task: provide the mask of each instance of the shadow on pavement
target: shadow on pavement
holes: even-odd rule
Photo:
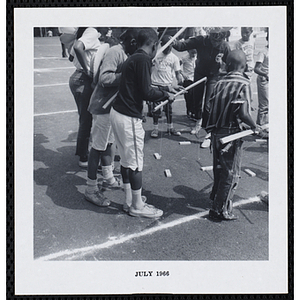
[[[47,137],[42,134],[36,134],[34,140],[34,162],[41,162],[45,165],[34,170],[34,182],[38,185],[47,187],[46,194],[56,205],[71,209],[88,210],[101,213],[114,214],[118,214],[120,211],[114,207],[110,208],[96,206],[86,201],[82,192],[79,192],[77,186],[85,186],[86,184],[85,171],[78,166],[78,158],[74,155],[75,151],[74,146],[67,146],[59,148],[55,151],[45,148],[43,144],[50,142]],[[40,195],[38,190],[34,190],[35,201],[43,199],[43,191]]]

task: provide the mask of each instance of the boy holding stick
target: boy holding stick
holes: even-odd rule
[[[163,211],[145,203],[147,198],[142,195],[142,179],[144,139],[145,133],[142,124],[142,120],[143,100],[147,101],[156,102],[166,100],[172,101],[175,99],[166,92],[157,89],[151,86],[151,72],[152,60],[156,53],[158,37],[155,31],[151,28],[145,28],[140,31],[137,38],[138,50],[130,57],[126,61],[123,66],[119,89],[119,93],[110,112],[111,122],[121,159],[121,172],[125,194],[125,201],[123,205],[123,210],[128,212],[132,216],[136,216],[152,218],[158,218],[163,215]]]
[[[234,50],[228,54],[226,65],[228,74],[216,84],[209,102],[210,110],[206,130],[212,134],[214,184],[210,197],[212,201],[212,207],[209,212],[209,217],[213,220],[235,220],[236,218],[232,212],[232,199],[238,183],[241,164],[241,149],[243,141],[238,139],[228,143],[222,144],[220,140],[225,136],[241,131],[241,121],[250,127],[255,133],[256,125],[250,115],[251,88],[249,79],[244,76],[243,73],[246,67],[246,56],[242,50]]]

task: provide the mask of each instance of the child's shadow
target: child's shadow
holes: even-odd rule
[[[172,198],[162,197],[158,195],[154,195],[149,191],[144,190],[143,193],[147,198],[149,204],[152,204],[160,209],[162,209],[164,212],[162,219],[165,219],[174,214],[176,214],[188,216],[208,209],[210,205],[209,194],[213,183],[211,183],[199,191],[193,189],[189,187],[181,185],[176,186],[173,190],[184,197],[178,198]]]
[[[34,159],[36,166],[34,170],[34,180],[36,185],[42,186],[46,186],[46,195],[52,200],[54,204],[71,209],[88,210],[104,213],[113,214],[119,213],[119,210],[113,207],[109,208],[99,207],[88,202],[84,198],[83,190],[86,184],[86,170],[82,169],[78,166],[78,160],[74,153],[74,146],[67,146],[58,148],[56,152],[47,148],[42,144],[49,143],[48,138],[41,134],[36,134],[34,140]],[[34,190],[34,196],[39,202],[42,201],[44,191],[39,194],[39,189]],[[38,165],[44,163],[40,166]]]

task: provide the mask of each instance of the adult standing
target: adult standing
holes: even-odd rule
[[[178,51],[185,51],[193,49],[197,49],[197,57],[194,75],[194,80],[195,82],[204,77],[207,77],[207,83],[197,85],[194,89],[194,102],[195,118],[197,119],[197,123],[195,127],[191,132],[193,134],[197,134],[201,128],[201,124],[204,128],[207,122],[208,110],[207,105],[213,89],[220,76],[220,70],[224,69],[227,57],[231,50],[229,45],[225,40],[226,32],[231,28],[225,27],[211,27],[205,29],[208,34],[206,37],[201,35],[193,37],[183,41],[174,41],[173,47]],[[202,145],[202,147],[209,147],[210,143],[210,140],[206,139]],[[204,97],[204,103],[202,102]]]
[[[75,155],[79,155],[79,167],[88,167],[88,149],[92,120],[92,115],[87,110],[91,96],[93,91],[92,86],[93,77],[91,71],[91,65],[92,59],[101,45],[99,40],[100,34],[95,28],[90,27],[85,30],[80,38],[76,40],[73,47],[75,54],[73,62],[77,70],[70,76],[69,85],[77,106],[79,117],[79,127]]]

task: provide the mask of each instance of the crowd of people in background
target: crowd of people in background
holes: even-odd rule
[[[237,140],[224,145],[219,142],[222,137],[249,128],[267,138],[268,134],[267,129],[262,130],[260,126],[268,123],[268,30],[266,30],[266,48],[255,57],[255,40],[252,27],[241,27],[241,38],[231,45],[229,44],[231,27],[188,28],[162,51],[158,49],[165,46],[180,28],[147,28],[59,27],[58,32],[62,48],[62,57],[68,57],[76,69],[70,78],[69,85],[77,106],[79,117],[79,125],[75,154],[79,156],[79,166],[87,169],[87,186],[85,192],[85,199],[98,206],[109,206],[110,202],[99,188],[97,182],[97,171],[101,166],[103,177],[103,189],[124,189],[123,210],[133,216],[157,218],[163,215],[163,211],[147,203],[146,197],[142,195],[142,180],[144,137],[145,133],[142,124],[144,117],[144,103],[148,103],[148,116],[153,118],[152,138],[159,138],[158,120],[162,113],[160,109],[154,112],[154,108],[165,99],[168,103],[162,109],[166,116],[168,134],[177,136],[181,134],[174,126],[172,116],[172,105],[175,93],[184,90],[193,83],[205,77],[205,81],[183,93],[186,104],[186,117],[196,122],[190,133],[197,135],[202,127],[207,133],[201,147],[213,147],[213,160],[214,184],[210,197],[212,205],[209,215],[213,220],[235,220],[232,210],[232,198],[238,182],[240,168],[242,139]],[[251,79],[255,72],[257,76],[258,110],[256,123],[251,116],[252,110]],[[120,159],[122,182],[113,176],[113,165],[116,146],[120,155]],[[184,52],[184,56],[178,57],[176,52]]]

